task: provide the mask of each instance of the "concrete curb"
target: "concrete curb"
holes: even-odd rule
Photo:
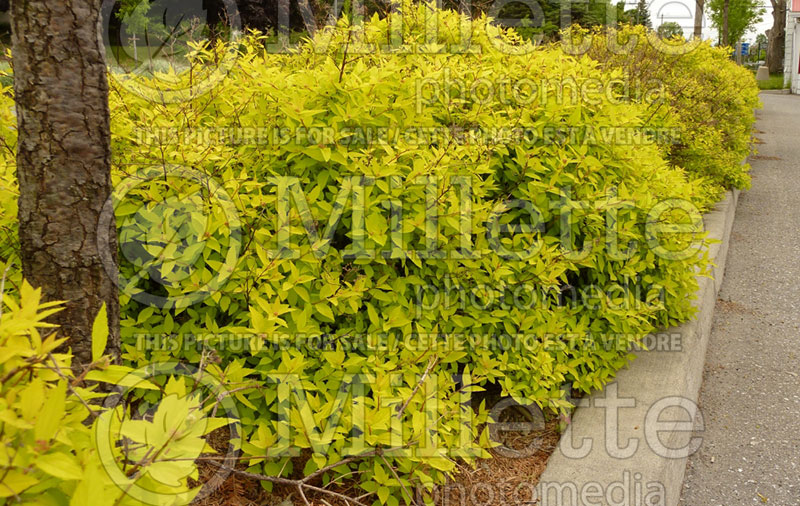
[[[713,279],[701,276],[695,302],[698,311],[695,319],[666,331],[661,336],[665,345],[640,354],[627,368],[619,371],[615,382],[579,403],[572,420],[542,475],[537,489],[541,506],[673,506],[678,504],[688,456],[699,446],[698,438],[693,438],[695,416],[700,416],[696,404],[699,393],[715,303],[722,281],[732,225],[739,193],[736,189],[703,218],[710,237],[721,241],[709,246],[709,255],[714,263]]]

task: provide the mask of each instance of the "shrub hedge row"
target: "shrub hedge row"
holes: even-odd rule
[[[351,27],[346,19],[286,55],[265,51],[260,34],[249,35],[234,47],[198,48],[190,71],[129,79],[113,75],[111,98],[115,209],[120,236],[122,328],[126,362],[133,365],[177,359],[199,366],[221,380],[232,393],[241,427],[240,447],[252,472],[284,477],[310,474],[329,465],[320,486],[358,487],[368,503],[407,504],[415,487],[430,502],[430,489],[455,471],[454,458],[474,464],[493,445],[486,429],[491,403],[499,396],[560,413],[569,410],[569,388],[585,392],[601,388],[633,357],[632,349],[650,332],[691,318],[696,274],[708,272],[700,214],[728,187],[747,185],[746,167],[739,164],[748,151],[753,108],[757,103],[755,83],[719,50],[699,42],[682,56],[672,42],[669,55],[639,28],[624,28],[621,40],[639,39],[621,52],[603,32],[575,32],[558,45],[539,47],[489,22],[406,2],[401,14]],[[13,128],[5,128],[2,167],[5,264],[14,259]],[[142,406],[158,403],[159,391],[141,391]],[[11,126],[9,89],[4,91],[2,111]],[[225,75],[206,71],[212,61],[224,61]],[[183,94],[157,92],[165,84]]]
[[[707,43],[675,41],[655,41],[642,26],[635,26],[616,31],[592,31],[592,45],[588,53],[606,69],[618,69],[635,80],[662,83],[664,88],[664,100],[651,106],[650,124],[675,127],[679,132],[678,141],[665,147],[666,155],[671,164],[689,172],[693,178],[703,181],[714,200],[718,200],[726,188],[748,188],[750,184],[749,167],[744,161],[751,151],[751,133],[755,118],[752,110],[759,106],[758,91],[746,68],[731,63],[729,48],[712,47]],[[616,47],[626,48],[620,52],[610,50]],[[590,32],[575,29],[585,35]]]

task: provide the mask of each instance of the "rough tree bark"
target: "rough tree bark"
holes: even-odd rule
[[[786,12],[787,6],[785,0],[771,0],[773,8],[773,25],[771,29],[767,31],[768,41],[766,60],[766,64],[770,73],[778,73],[783,71],[785,46],[785,34]]]
[[[91,327],[103,303],[107,306],[109,328],[108,353],[119,354],[119,309],[116,282],[102,264],[97,242],[99,216],[111,192],[108,90],[104,52],[99,29],[101,0],[11,0],[14,83],[19,138],[17,164],[20,194],[19,205],[19,223],[23,273],[32,286],[40,286],[46,299],[67,301],[65,309],[52,317],[51,321],[60,325],[60,335],[68,336],[77,368],[91,361]],[[116,264],[116,231],[105,234],[112,242],[103,244]],[[110,271],[116,276],[115,264]]]

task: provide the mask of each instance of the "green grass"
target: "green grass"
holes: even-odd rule
[[[784,78],[783,74],[771,74],[768,80],[758,81],[758,85],[761,90],[769,90],[784,89]]]

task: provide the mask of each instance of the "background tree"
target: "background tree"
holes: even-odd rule
[[[731,45],[737,42],[761,20],[765,10],[760,4],[758,0],[709,0],[707,6],[710,12],[710,17],[713,26],[717,28],[720,34],[720,41],[722,45]],[[725,27],[725,21],[726,3],[727,5],[727,31]]]
[[[723,11],[722,15],[721,36],[721,44],[724,46],[729,46],[729,37],[730,33],[729,28],[729,16],[730,0],[723,0]]]
[[[767,45],[766,64],[770,73],[782,73],[785,53],[785,34],[786,12],[787,6],[785,0],[771,0],[772,7],[773,25],[771,29],[767,31],[768,37]]]
[[[638,0],[636,7],[630,11],[630,16],[632,20],[633,24],[647,26],[645,27],[652,28],[648,6],[645,0]]]
[[[108,352],[119,355],[119,309],[116,282],[103,266],[98,245],[98,226],[100,215],[111,192],[108,89],[104,51],[99,34],[101,0],[12,0],[11,9],[14,80],[18,135],[17,167],[19,184],[19,228],[23,274],[32,285],[40,287],[48,300],[65,300],[67,307],[50,319],[61,326],[60,333],[68,337],[77,366],[91,362],[91,332],[93,321],[104,303],[107,308],[109,332]],[[113,216],[107,235],[110,243],[102,244],[116,264],[116,232]],[[115,276],[116,268],[114,264],[110,270]]]
[[[235,5],[238,10],[243,27],[274,33],[280,29],[302,32],[307,30],[305,16],[314,20],[319,27],[327,22],[331,13],[346,14],[351,15],[351,8],[356,2],[337,0],[308,0],[309,11],[304,13],[299,0],[236,0]],[[549,39],[556,39],[561,28],[561,5],[557,2],[544,1],[539,3],[545,19],[535,19],[530,7],[523,2],[510,2],[503,6],[496,17],[508,20],[513,20],[513,24],[524,37],[543,35]],[[633,10],[625,12],[623,0],[616,4],[609,0],[588,0],[584,2],[573,2],[570,6],[570,23],[588,27],[606,24],[609,10],[617,9],[616,21],[626,21]],[[222,21],[225,10],[224,0],[203,0],[203,7],[207,12],[209,25]],[[366,16],[370,17],[374,14],[384,15],[388,12],[390,3],[384,0],[363,0],[357,4],[362,5]],[[469,4],[471,14],[476,16],[489,11],[495,3],[491,0],[472,0]],[[441,0],[442,8],[463,11],[465,4],[460,0]],[[284,18],[288,20],[288,26],[280,26],[282,9]],[[642,2],[646,14],[646,4]],[[649,24],[649,13],[646,17]]]
[[[694,18],[694,29],[693,36],[696,38],[702,38],[703,18],[705,0],[696,0],[696,8]]]
[[[529,38],[540,35],[550,40],[556,40],[562,27],[561,6],[558,2],[540,2],[543,19],[531,19],[535,16],[528,5],[520,2],[512,2],[501,8],[496,18],[502,24],[513,26],[524,37]],[[585,2],[574,2],[570,3],[569,24],[576,24],[584,27],[601,26],[607,24],[609,11],[616,9],[618,19],[620,12],[624,12],[618,4],[614,5],[608,0],[589,0]],[[445,0],[444,6],[457,10],[459,5],[457,0]],[[479,6],[490,9],[491,4]],[[480,14],[480,10],[473,14]],[[452,5],[447,4],[452,1]]]
[[[677,35],[683,37],[684,35],[682,27],[678,23],[673,21],[674,22],[667,22],[660,25],[657,30],[658,35],[662,38],[667,39]]]
[[[225,25],[230,21],[227,17],[227,10],[234,6],[238,12],[242,27],[273,34],[282,28],[280,22],[282,14],[289,20],[288,29],[295,31],[306,31],[306,26],[299,0],[203,0],[203,7],[207,13],[207,22],[210,27],[220,23]],[[329,12],[335,8],[343,11],[342,0],[337,0],[334,8],[334,0],[309,0],[308,4],[311,10],[305,14],[312,16],[319,26],[327,19]],[[363,2],[368,12],[376,12],[375,2]],[[384,10],[386,4],[380,0],[375,0]]]

